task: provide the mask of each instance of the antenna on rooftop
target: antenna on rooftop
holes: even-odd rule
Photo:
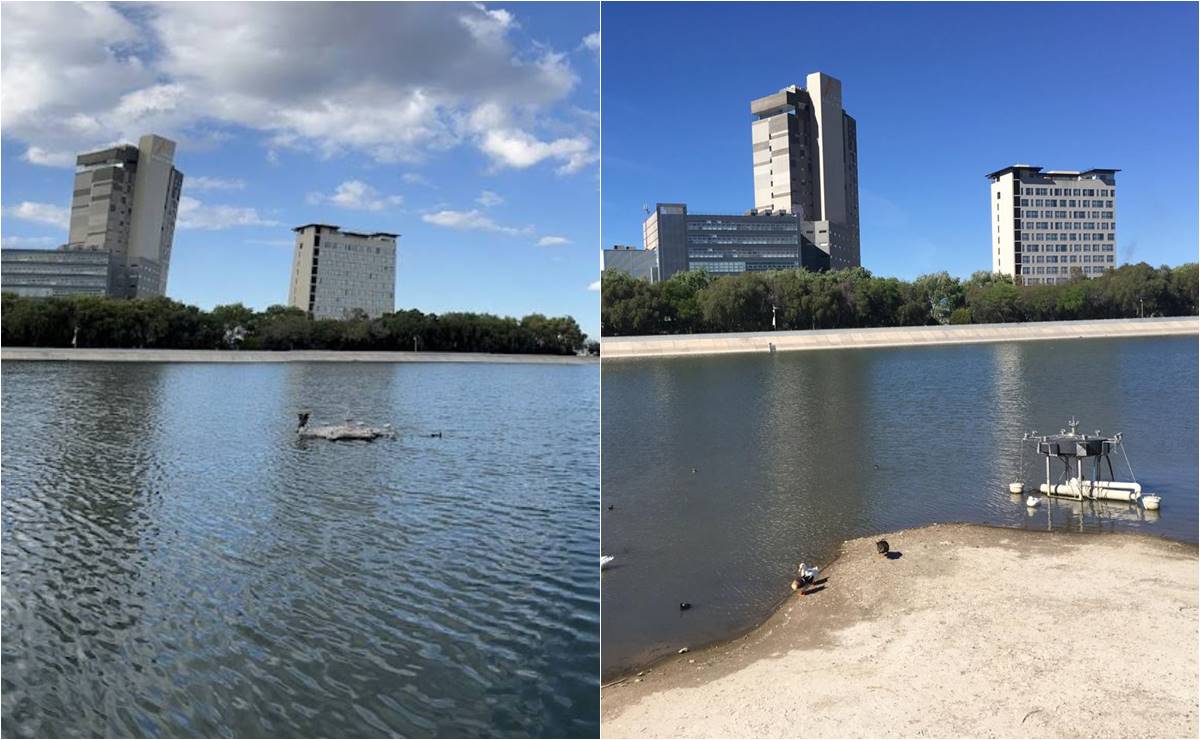
[[[652,212],[648,205],[644,203],[642,206],[642,211],[643,209],[644,214],[648,215]]]

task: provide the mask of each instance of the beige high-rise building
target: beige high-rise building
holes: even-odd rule
[[[297,234],[289,294],[289,305],[300,308],[316,319],[345,319],[360,311],[373,318],[394,311],[396,248],[397,234],[379,232],[367,234],[340,230],[336,225],[308,224],[292,229]]]
[[[1021,285],[1064,283],[1073,275],[1095,276],[1116,266],[1116,210],[1115,169],[1093,169],[1085,171],[1056,171],[1028,165],[1015,165],[987,174],[990,181],[990,226],[993,273],[1013,276]]]
[[[832,270],[860,265],[856,121],[843,110],[841,81],[818,71],[807,76],[805,89],[792,85],[777,93],[751,101],[755,204],[756,212],[784,212],[796,215],[803,221],[814,223],[814,232],[824,239],[816,244],[830,255]]]
[[[126,145],[78,155],[70,215],[68,250],[108,251],[113,256],[109,296],[130,298],[165,295],[174,232],[183,176],[173,165],[175,142],[156,135],[147,135],[140,138],[138,146]]]

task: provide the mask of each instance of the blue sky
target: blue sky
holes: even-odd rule
[[[2,21],[4,118],[0,141],[4,245],[53,247],[65,241],[74,154],[154,132],[177,140],[176,165],[186,176],[169,277],[168,296],[204,307],[239,301],[258,308],[286,301],[292,255],[292,226],[315,221],[355,230],[399,232],[396,307],[435,312],[469,310],[519,316],[533,312],[574,315],[588,334],[598,335],[597,254],[599,227],[599,9],[595,3],[352,5],[250,3],[240,4],[86,5],[5,3]],[[70,44],[59,38],[63,27],[73,28]]]
[[[875,274],[907,278],[944,269],[961,276],[989,268],[987,173],[1018,162],[1054,169],[1118,168],[1118,260],[1173,265],[1197,260],[1197,5],[1193,3],[987,3],[966,4],[834,3],[605,4],[601,10],[604,38],[602,243],[641,244],[642,205],[685,201],[694,212],[740,213],[753,206],[749,101],[803,81],[809,72],[824,71],[842,80],[845,109],[857,119],[863,264]]]

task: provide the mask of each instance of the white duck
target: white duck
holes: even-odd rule
[[[608,555],[600,555],[600,568],[603,570],[615,559],[614,556]]]
[[[819,567],[815,566],[809,566],[801,561],[797,570],[798,574],[791,584],[792,590],[800,590],[810,585],[815,581],[819,574]]]
[[[1026,506],[1029,508],[1034,508],[1038,507],[1040,503],[1039,497],[1029,496],[1026,501]]]

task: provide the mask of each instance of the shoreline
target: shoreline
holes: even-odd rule
[[[1196,655],[1171,650],[1180,640],[1193,644],[1197,628],[1196,545],[1140,533],[1071,533],[954,523],[846,540],[822,570],[820,587],[804,597],[791,593],[757,626],[733,638],[660,659],[602,685],[602,735],[608,737],[764,737],[1011,736],[1195,736],[1197,727]],[[874,540],[885,537],[902,557],[887,561],[874,552]],[[978,705],[997,708],[990,716],[978,719]],[[814,704],[829,711],[811,713]]]
[[[508,364],[586,365],[598,363],[599,357],[589,357],[557,355],[472,353],[464,352],[405,352],[303,350],[281,351],[249,350],[159,349],[53,348],[4,347],[0,349],[0,361],[131,362],[228,363],[347,362],[382,363],[475,363]]]
[[[1066,321],[907,327],[811,330],[712,334],[604,337],[600,340],[604,359],[624,359],[761,352],[770,352],[770,344],[779,352],[861,348],[927,346],[1041,340],[1195,335],[1200,334],[1200,320],[1196,317],[1168,317],[1162,318]]]

